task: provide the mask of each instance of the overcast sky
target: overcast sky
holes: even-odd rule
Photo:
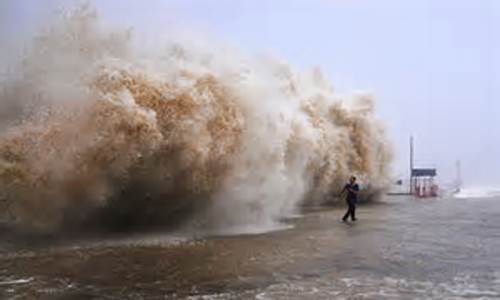
[[[473,184],[483,183],[500,185],[500,37],[500,1],[490,0],[343,0],[262,1],[214,0],[156,0],[146,1],[124,0],[95,0],[96,5],[105,19],[148,31],[148,27],[158,28],[185,27],[214,35],[230,44],[253,53],[267,52],[283,58],[301,69],[319,65],[338,91],[363,90],[372,92],[377,98],[378,116],[387,123],[388,132],[396,148],[395,174],[407,174],[408,137],[411,133],[416,137],[417,162],[425,166],[436,166],[444,179],[451,179],[456,159],[461,159],[466,183]],[[43,17],[57,5],[76,1],[0,0],[0,35],[13,37],[28,32],[43,21]]]

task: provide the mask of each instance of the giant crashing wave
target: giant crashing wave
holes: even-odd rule
[[[365,185],[365,195],[372,195],[383,189],[387,183],[391,151],[383,126],[374,116],[374,102],[368,94],[341,96],[335,92],[318,69],[300,73],[282,61],[265,57],[245,55],[231,48],[213,44],[195,45],[187,40],[170,38],[147,49],[137,46],[130,31],[107,28],[94,11],[86,7],[62,16],[36,36],[21,63],[2,80],[0,99],[0,197],[11,220],[19,227],[47,231],[66,229],[103,228],[125,230],[147,225],[179,225],[187,223],[213,228],[253,224],[271,226],[303,205],[333,201],[347,178],[355,173]]]

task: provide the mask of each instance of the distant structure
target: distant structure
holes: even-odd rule
[[[438,197],[438,186],[435,182],[435,178],[437,174],[437,170],[434,168],[416,168],[414,165],[414,141],[413,136],[410,136],[410,177],[409,194],[419,197]]]
[[[456,163],[456,178],[455,180],[453,193],[459,193],[462,187],[463,183],[461,171],[461,164],[460,160],[457,160]]]

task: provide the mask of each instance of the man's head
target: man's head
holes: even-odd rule
[[[351,176],[349,181],[350,181],[351,184],[354,184],[356,181],[356,177],[355,176]]]

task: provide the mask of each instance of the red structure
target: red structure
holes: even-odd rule
[[[418,197],[438,197],[438,185],[434,182],[434,178],[436,175],[436,169],[413,169],[412,171],[411,186],[412,194]]]
[[[434,179],[436,178],[437,172],[435,168],[415,168],[413,159],[414,155],[413,137],[410,137],[410,194],[419,197],[438,197],[439,188]]]

